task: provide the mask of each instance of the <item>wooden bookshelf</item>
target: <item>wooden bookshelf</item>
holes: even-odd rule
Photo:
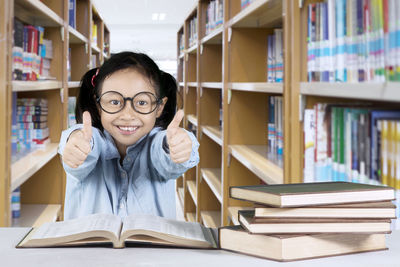
[[[221,216],[221,212],[219,211],[202,211],[201,214],[201,219],[204,226],[211,228],[217,228],[221,226],[220,220]]]
[[[38,149],[24,156],[20,159],[13,163],[11,167],[11,191],[13,191],[22,184],[57,155],[58,143],[54,143],[46,146],[45,149]]]
[[[200,170],[203,178],[206,182],[216,197],[219,201],[220,202],[222,202],[221,185],[221,169],[217,168],[205,168]]]
[[[20,92],[37,91],[58,89],[62,88],[62,82],[60,81],[12,81],[12,91],[15,92]]]
[[[197,204],[197,193],[196,182],[194,181],[188,180],[187,183],[187,187],[190,194],[192,198],[194,203],[195,203],[196,206]]]
[[[281,165],[281,161],[267,158],[268,150],[267,146],[247,145],[232,145],[229,147],[231,155],[234,157],[241,163],[263,180],[266,184],[279,184],[283,183],[283,169]]]
[[[202,132],[205,134],[214,141],[221,146],[223,145],[222,142],[222,132],[220,128],[221,127],[215,126],[202,126]]]
[[[192,212],[190,212],[186,213],[186,215],[187,221],[192,222],[196,222],[196,214]]]
[[[63,210],[66,181],[60,157],[57,152],[61,132],[67,128],[68,111],[68,97],[77,95],[81,78],[85,72],[89,70],[91,56],[94,52],[91,46],[91,19],[94,15],[99,26],[98,31],[99,36],[97,46],[100,54],[104,41],[110,34],[98,12],[94,10],[91,0],[80,0],[76,2],[76,24],[74,28],[69,25],[68,0],[53,1],[47,0],[6,0],[1,2],[0,31],[2,36],[7,36],[5,45],[0,45],[1,72],[0,79],[0,85],[1,103],[4,108],[5,119],[1,121],[0,142],[3,151],[0,155],[0,183],[5,186],[0,186],[0,227],[7,226],[37,226],[45,222],[63,218]],[[44,28],[44,38],[52,41],[53,56],[50,65],[50,76],[54,78],[50,80],[28,81],[12,81],[12,57],[13,23],[15,17],[26,25],[40,26]],[[48,102],[48,125],[50,133],[50,143],[43,149],[27,152],[23,154],[11,155],[11,130],[12,96],[15,92],[18,98],[45,98]],[[21,192],[21,217],[17,220],[12,221],[11,214],[10,201],[12,191],[19,187]],[[71,78],[68,82],[68,75],[66,58],[70,58],[71,70]]]
[[[290,155],[278,160],[268,153],[267,125],[268,119],[268,101],[270,96],[283,96],[285,105],[283,113],[291,116],[292,109],[286,103],[285,94],[290,89],[286,81],[291,77],[285,72],[285,83],[267,83],[267,36],[273,34],[275,28],[284,28],[284,6],[291,3],[287,0],[256,0],[242,10],[240,0],[223,1],[224,15],[223,24],[206,35],[206,14],[209,0],[200,0],[184,20],[183,25],[177,32],[178,44],[180,36],[185,35],[184,57],[177,46],[178,76],[179,87],[185,89],[183,102],[186,118],[184,126],[197,125],[196,137],[199,141],[200,164],[185,177],[188,187],[185,192],[185,205],[190,205],[190,212],[195,212],[197,220],[203,224],[216,226],[228,225],[229,207],[245,207],[251,204],[229,198],[229,187],[265,183],[280,183],[289,182],[289,175],[283,167],[288,165]],[[194,45],[188,46],[188,21],[196,14],[198,19],[197,40]],[[197,192],[197,203],[193,204],[189,185],[193,187],[195,183]],[[290,145],[284,144],[284,155],[288,153]],[[284,133],[284,139],[289,137]],[[290,123],[288,118],[285,123]]]
[[[21,212],[22,216],[18,219],[14,219],[13,222],[12,227],[39,227],[43,224],[47,222],[55,222],[61,214],[61,205],[53,204],[23,204],[21,207]]]

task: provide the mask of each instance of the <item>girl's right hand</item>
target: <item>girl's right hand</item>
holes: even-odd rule
[[[87,111],[85,111],[82,116],[83,116],[83,128],[79,130],[73,131],[70,135],[63,152],[62,159],[64,163],[72,168],[76,168],[80,166],[86,159],[88,155],[91,151],[91,146],[90,142],[92,137],[92,126],[90,113]]]

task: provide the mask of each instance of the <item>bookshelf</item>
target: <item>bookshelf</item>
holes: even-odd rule
[[[69,24],[68,0],[53,1],[47,0],[6,0],[1,2],[0,31],[2,36],[6,36],[7,42],[1,42],[0,47],[1,68],[0,81],[1,108],[4,115],[0,122],[1,126],[0,135],[1,152],[0,157],[0,189],[0,226],[38,226],[45,222],[64,218],[62,214],[66,181],[60,158],[57,152],[59,139],[62,131],[67,128],[68,111],[68,97],[77,95],[81,77],[90,68],[92,54],[98,53],[97,66],[105,58],[110,56],[109,44],[110,32],[90,0],[76,0],[75,13],[75,28]],[[55,79],[49,80],[28,81],[12,80],[12,52],[14,24],[14,18],[28,25],[44,27],[44,38],[52,41],[52,56],[49,73]],[[39,149],[11,156],[11,129],[12,107],[12,94],[16,94],[18,98],[45,98],[48,102],[48,112],[47,123],[50,134],[50,143]],[[11,193],[19,186],[21,193],[21,216],[17,219],[12,219],[11,212]],[[98,36],[96,45],[97,49],[91,47],[91,17],[99,25]],[[66,58],[70,60],[71,72],[69,77],[67,66]],[[104,49],[106,41],[109,49]]]
[[[288,146],[284,146],[284,157],[276,157],[268,151],[267,127],[268,119],[268,101],[270,96],[284,96],[284,103],[288,84],[285,77],[285,83],[267,82],[267,57],[268,53],[267,36],[273,34],[275,28],[285,28],[283,11],[284,1],[268,0],[256,0],[242,10],[240,0],[224,1],[217,1],[210,12],[210,0],[199,0],[187,16],[177,35],[178,43],[183,34],[185,41],[184,48],[177,52],[179,87],[185,90],[183,107],[186,115],[184,126],[188,129],[192,124],[197,126],[197,137],[200,143],[200,164],[186,173],[183,178],[184,191],[184,213],[189,221],[188,211],[195,212],[197,221],[209,226],[222,226],[237,221],[237,210],[241,207],[246,207],[250,204],[229,198],[229,187],[265,183],[284,183],[290,180],[285,166],[289,166]],[[198,19],[196,44],[189,45],[188,37],[189,31],[189,23],[195,14]],[[220,17],[220,21],[210,21],[208,14],[215,11]],[[193,202],[190,196],[197,189],[197,202]],[[177,183],[177,192],[182,192],[180,179]],[[288,106],[284,105],[284,114],[290,114]],[[188,180],[191,190],[186,189]]]

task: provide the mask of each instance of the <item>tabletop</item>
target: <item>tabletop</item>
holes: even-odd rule
[[[339,266],[400,266],[400,231],[393,231],[391,235],[387,235],[387,246],[389,250],[362,253],[282,263],[222,250],[187,249],[175,248],[129,247],[122,249],[114,249],[111,247],[79,247],[57,248],[15,248],[16,244],[20,241],[29,230],[29,228],[0,228],[0,266],[55,266],[59,267],[66,266],[98,266],[188,266],[192,267],[197,266],[216,266],[220,267],[227,266],[231,267],[238,266],[244,267],[245,266],[294,266],[298,267],[307,266],[316,266],[320,267]]]

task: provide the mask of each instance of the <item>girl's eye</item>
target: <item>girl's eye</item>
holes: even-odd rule
[[[138,100],[140,101],[137,101],[137,105],[139,106],[143,106],[147,105],[147,101],[142,100]]]
[[[118,100],[111,100],[110,103],[112,105],[119,105],[122,103]]]

